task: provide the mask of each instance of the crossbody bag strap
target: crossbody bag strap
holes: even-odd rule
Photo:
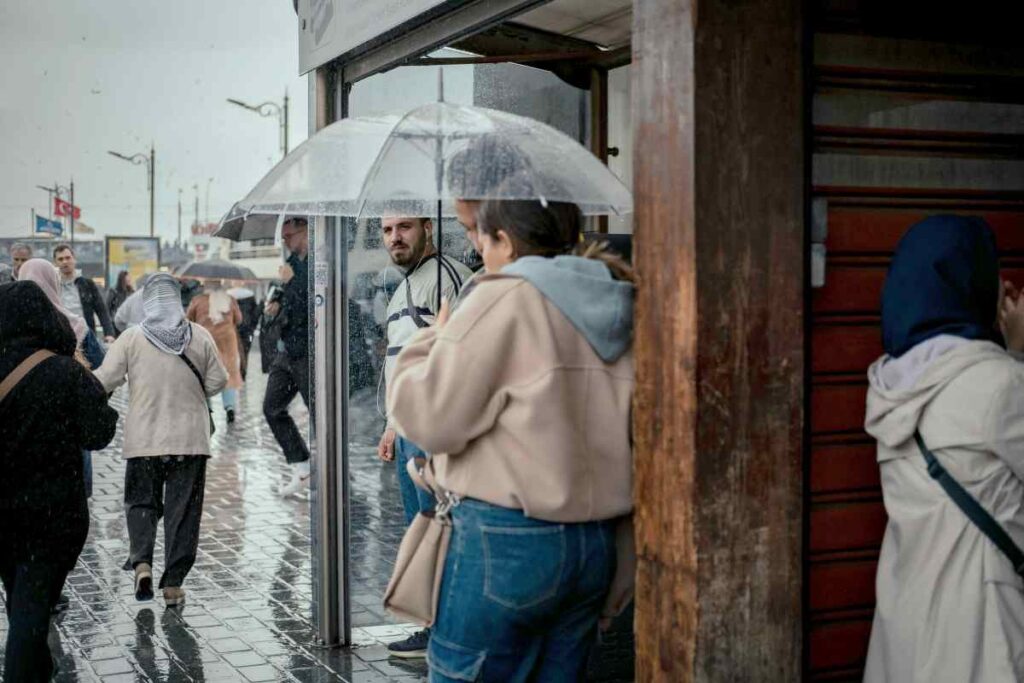
[[[2,402],[7,396],[17,385],[33,368],[44,360],[57,354],[45,349],[42,349],[35,352],[22,361],[15,369],[8,374],[0,384],[0,402]]]
[[[915,432],[914,438],[925,459],[930,476],[937,481],[953,501],[979,530],[993,542],[1011,562],[1017,574],[1024,576],[1024,553],[1004,529],[959,482],[951,476],[925,444],[919,432]]]
[[[202,394],[205,398],[206,394],[205,383],[201,374],[195,365],[187,358],[184,349],[179,356],[191,370],[200,384]]]

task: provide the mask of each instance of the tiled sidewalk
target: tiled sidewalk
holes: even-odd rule
[[[266,377],[258,373],[258,358],[254,355],[236,423],[228,429],[216,400],[218,429],[214,439],[215,458],[210,461],[198,561],[185,583],[188,604],[181,610],[166,610],[160,600],[140,604],[134,600],[131,575],[120,568],[128,553],[122,499],[124,465],[120,455],[121,431],[108,449],[94,454],[95,483],[89,540],[66,586],[71,608],[55,622],[50,639],[61,668],[57,681],[162,681],[362,681],[423,680],[426,670],[422,661],[410,663],[387,658],[385,643],[406,636],[408,627],[390,625],[379,604],[403,528],[394,469],[378,463],[372,443],[381,426],[369,407],[358,420],[360,434],[352,445],[352,572],[354,648],[325,650],[317,648],[310,618],[311,599],[308,496],[283,500],[273,492],[286,476],[284,460],[263,419],[261,406]],[[292,407],[304,431],[306,411],[298,400]],[[162,541],[157,543],[155,575],[162,570]],[[0,652],[8,627],[0,617]],[[120,391],[112,401],[123,410],[125,395]]]

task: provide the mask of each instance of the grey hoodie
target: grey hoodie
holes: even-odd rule
[[[517,276],[528,281],[563,314],[588,342],[600,358],[606,362],[615,362],[629,349],[632,340],[634,288],[631,283],[615,280],[607,266],[599,260],[574,256],[559,256],[552,258],[526,256],[502,268],[502,274]]]

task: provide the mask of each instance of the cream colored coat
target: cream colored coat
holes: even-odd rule
[[[102,365],[94,373],[109,393],[126,381],[130,382],[129,408],[125,418],[123,458],[169,455],[210,455],[209,413],[205,399],[220,392],[227,384],[227,374],[219,359],[217,348],[210,334],[203,327],[190,322],[193,336],[185,354],[205,379],[203,387],[181,358],[160,350],[147,340],[140,326],[135,326],[122,333],[110,347]]]
[[[608,519],[628,514],[632,509],[632,455],[630,441],[630,407],[635,378],[632,351],[606,364],[564,315],[527,281],[516,277],[483,277],[442,329],[425,328],[409,341],[397,358],[393,379],[387,388],[388,412],[397,431],[433,455],[438,482],[449,491],[507,508],[520,509],[529,517],[554,522],[579,522]]]
[[[186,314],[187,320],[200,324],[209,332],[216,344],[221,361],[228,372],[227,388],[238,389],[242,387],[239,338],[237,327],[242,322],[242,315],[236,300],[226,294],[231,307],[220,323],[215,323],[210,316],[210,294],[202,294],[192,299]]]
[[[1004,526],[1018,545],[1024,546],[1024,366],[994,343],[941,337],[919,345],[896,361],[882,358],[870,368],[866,429],[877,441],[885,506],[889,516],[876,577],[877,602],[864,680],[897,683],[990,683],[1024,680],[1024,584],[1002,552],[982,534],[929,475],[924,460],[912,439],[916,428],[944,467]]]

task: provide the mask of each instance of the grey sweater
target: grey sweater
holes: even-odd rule
[[[161,351],[146,339],[140,327],[136,326],[125,331],[111,346],[101,367],[94,373],[109,393],[126,381],[130,384],[129,410],[125,420],[123,458],[169,455],[210,455],[209,419],[206,398],[221,391],[227,384],[227,373],[219,358],[216,346],[208,331],[191,322],[192,340],[185,353],[204,377],[204,394],[195,375],[181,358]]]

